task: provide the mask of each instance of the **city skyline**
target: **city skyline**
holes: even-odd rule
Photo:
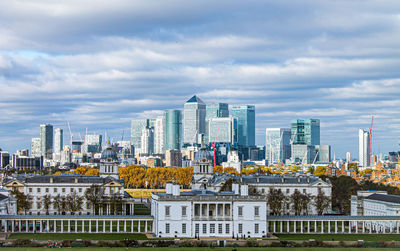
[[[266,128],[288,128],[292,119],[318,118],[321,122],[321,145],[332,145],[332,153],[344,159],[348,151],[354,157],[358,156],[358,129],[367,129],[374,114],[372,153],[399,151],[400,133],[399,109],[400,78],[397,68],[400,58],[398,47],[400,43],[398,14],[400,7],[396,1],[388,1],[384,5],[376,1],[338,1],[321,3],[276,1],[236,3],[203,1],[199,3],[172,1],[166,1],[151,7],[137,2],[125,3],[109,3],[87,2],[78,4],[37,2],[22,5],[18,1],[10,3],[1,2],[0,75],[0,107],[3,116],[0,122],[0,148],[10,152],[31,147],[31,139],[39,137],[38,125],[48,123],[64,130],[64,142],[68,142],[67,120],[71,122],[72,132],[84,134],[84,129],[112,137],[116,142],[124,132],[129,132],[131,119],[155,118],[168,109],[183,109],[183,103],[196,93],[206,103],[228,103],[232,105],[256,105],[256,145],[264,145]]]

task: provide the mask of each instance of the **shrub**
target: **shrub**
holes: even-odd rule
[[[14,244],[15,246],[24,247],[30,246],[31,242],[31,240],[27,239],[18,239],[16,240],[15,240]]]

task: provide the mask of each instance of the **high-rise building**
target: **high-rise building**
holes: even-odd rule
[[[58,154],[63,150],[63,129],[59,128],[55,128],[54,143],[54,152]]]
[[[317,160],[316,151],[316,147],[312,145],[298,144],[292,144],[291,147],[291,159],[292,163],[311,164],[315,163]]]
[[[181,139],[182,125],[182,114],[180,110],[168,110],[166,111],[165,112],[165,150],[180,150],[181,148],[181,143],[182,137]]]
[[[102,135],[96,134],[88,134],[86,135],[85,136],[85,140],[83,145],[82,146],[82,152],[85,153],[100,153],[102,149]]]
[[[210,143],[215,142],[224,143],[237,144],[238,140],[238,119],[235,117],[216,117],[214,118],[210,118],[208,122],[209,142]]]
[[[309,145],[315,146],[316,145],[320,145],[320,120],[318,119],[298,119],[296,120],[292,120],[291,123],[291,136],[292,144]]]
[[[141,149],[140,153],[145,154],[153,154],[154,152],[154,131],[153,127],[147,126],[149,127],[144,128],[142,132],[141,139]]]
[[[167,150],[165,154],[166,164],[166,166],[170,166],[181,167],[182,165],[182,154],[180,150]]]
[[[205,142],[210,142],[208,128],[209,130],[209,126],[208,123],[211,118],[222,118],[229,117],[229,105],[226,103],[214,103],[212,104],[207,104],[206,109],[206,114],[205,121],[206,123]]]
[[[156,118],[154,126],[154,153],[159,154],[164,154],[165,150],[165,131],[166,123],[165,114],[163,114],[163,115]]]
[[[317,161],[320,163],[329,163],[331,160],[331,146],[329,145],[317,145],[315,146],[317,157]]]
[[[371,166],[370,165],[370,153],[371,155],[370,148],[370,135],[368,131],[368,130],[363,129],[359,129],[359,165],[363,167]]]
[[[31,145],[31,155],[34,157],[40,157],[41,155],[41,139],[39,138],[32,138]]]
[[[148,119],[135,119],[131,121],[131,140],[133,147],[134,145],[135,151],[136,153],[140,153],[141,149],[142,149],[141,144],[142,134],[143,130],[150,126],[150,120]]]
[[[255,146],[255,106],[251,105],[236,105],[232,107],[231,113],[232,117],[237,117],[238,119],[238,145],[245,146]]]
[[[0,148],[0,168],[5,168],[8,164],[9,166],[10,160],[10,154],[8,152],[2,151]]]
[[[200,98],[195,95],[186,102],[184,106],[184,144],[192,145],[193,144],[201,144],[201,135],[205,135],[205,126],[206,106],[204,102]]]
[[[41,152],[41,156],[43,156],[45,158],[50,159],[52,158],[53,150],[53,126],[50,124],[44,124],[40,125],[40,132]]]
[[[349,163],[351,162],[351,154],[352,153],[348,152],[346,154],[346,162]]]
[[[287,159],[290,159],[291,151],[290,140],[291,134],[291,130],[288,128],[266,128],[266,134],[265,153],[265,157],[268,161],[268,163],[276,163],[283,162]]]

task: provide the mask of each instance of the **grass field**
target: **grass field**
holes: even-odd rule
[[[321,241],[333,241],[331,240],[340,241],[358,241],[356,240],[373,241],[377,242],[380,241],[400,241],[400,235],[396,234],[275,234],[281,240],[306,240],[313,239]]]
[[[393,251],[399,249],[383,248],[288,248],[236,248],[236,250],[245,251],[258,251],[262,250],[275,251],[283,251],[287,250],[296,251],[315,251],[319,250],[342,251]],[[233,248],[173,248],[101,248],[95,247],[93,248],[68,248],[68,250],[79,251],[94,251],[101,250],[124,251],[129,250],[142,251],[146,251],[150,250],[157,251],[172,251],[177,250],[202,251],[209,250],[228,251],[232,251]],[[1,248],[2,251],[47,251],[49,248]]]
[[[115,233],[103,234],[92,234],[70,233],[53,233],[55,234],[49,233],[40,234],[24,233],[16,233],[10,235],[9,239],[22,239],[45,240],[54,240],[58,241],[65,240],[74,240],[78,239],[87,240],[123,240],[128,238],[132,240],[145,240],[148,238],[143,234],[119,234]]]

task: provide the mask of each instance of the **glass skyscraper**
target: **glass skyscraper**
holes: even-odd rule
[[[43,124],[41,125],[40,126],[40,138],[41,148],[40,146],[41,151],[41,155],[45,158],[50,159],[52,158],[53,150],[53,126],[50,124]]]
[[[181,146],[181,138],[182,122],[182,118],[181,111],[179,110],[169,110],[165,111],[165,124],[166,122],[165,131],[165,149],[168,150],[180,150]]]
[[[210,118],[208,123],[209,133],[210,131],[209,138],[209,143],[217,142],[222,143],[229,143],[233,145],[233,144],[237,143],[238,135],[237,131],[238,125],[237,118],[235,117],[229,117],[225,118]]]
[[[266,128],[266,137],[265,154],[265,158],[271,163],[277,163],[281,161],[285,161],[286,159],[290,159],[290,154],[291,150],[290,143],[291,130],[288,128]]]
[[[59,128],[56,128],[55,131],[54,145],[54,149],[55,153],[60,153],[63,149],[63,129]]]
[[[184,106],[184,144],[200,144],[202,143],[199,135],[205,135],[205,126],[206,106],[204,102],[200,98],[195,95],[186,102]]]
[[[214,103],[212,104],[208,104],[206,107],[206,115],[205,119],[206,123],[205,142],[208,142],[212,141],[212,138],[209,138],[210,133],[209,130],[209,126],[208,124],[210,119],[213,118],[224,118],[229,117],[229,105],[226,103]],[[213,132],[214,134],[217,132]]]
[[[234,107],[233,105],[231,112],[232,117],[237,117],[238,121],[238,145],[243,146],[255,146],[255,106],[251,105],[235,105]]]
[[[363,129],[359,129],[359,166],[365,167],[370,166],[370,153],[371,155],[370,146],[370,134],[368,130]]]
[[[292,120],[291,123],[291,136],[292,144],[309,145],[315,146],[316,145],[320,145],[320,120],[318,119],[298,119],[296,120]]]
[[[142,145],[141,144],[142,134],[144,130],[150,126],[150,120],[148,119],[135,119],[131,121],[131,142],[134,147],[136,152],[139,153],[140,153]]]

